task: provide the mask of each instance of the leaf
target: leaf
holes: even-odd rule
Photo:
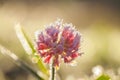
[[[48,76],[49,76],[49,72],[46,68],[45,66],[44,68],[44,64],[42,62],[41,57],[37,63],[38,66],[42,71],[43,72]]]
[[[35,50],[30,40],[27,35],[26,35],[24,31],[20,25],[21,24],[17,24],[15,28],[15,29],[17,36],[21,43],[26,52],[30,55],[35,53]]]
[[[109,76],[104,74],[102,75],[95,80],[111,80]]]
[[[1,45],[0,46],[0,52],[5,56],[11,60],[18,66],[24,69],[25,70],[29,71],[29,72],[37,78],[39,79],[37,80],[45,80],[40,76],[41,75],[36,72],[38,71],[36,71],[27,64],[18,58],[15,54],[15,53],[12,52]]]
[[[15,27],[15,29],[17,36],[21,43],[23,47],[28,55],[32,55],[34,58],[34,56],[36,52],[36,49],[35,51],[34,47],[32,43],[24,31],[20,25],[21,24],[17,24]],[[38,60],[37,64],[40,69],[44,74],[49,75],[48,71],[44,64],[39,56],[38,55],[39,60]]]
[[[36,52],[34,56],[32,56],[32,61],[33,63],[37,63],[37,65],[42,71],[43,72],[48,76],[49,76],[49,71],[48,71],[43,63],[43,62],[39,55],[38,56]]]

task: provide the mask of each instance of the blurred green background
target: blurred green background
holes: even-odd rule
[[[51,1],[47,0],[48,1],[40,0],[3,0],[1,1],[0,2],[0,44],[4,45],[7,48],[16,53],[17,57],[18,56],[27,63],[31,66],[37,68],[32,63],[29,58],[26,54],[19,41],[17,38],[14,28],[16,23],[20,23],[30,38],[34,41],[34,32],[39,29],[44,29],[44,25],[49,24],[54,21],[58,18],[64,19],[64,22],[71,23],[76,26],[76,29],[80,31],[82,35],[81,49],[82,50],[80,51],[85,53],[81,57],[76,60],[77,62],[77,66],[72,67],[63,63],[61,65],[60,69],[58,73],[61,78],[61,80],[86,80],[84,79],[80,79],[80,77],[88,76],[92,75],[92,68],[97,65],[101,65],[104,69],[113,69],[118,75],[117,71],[120,67],[120,7],[119,3],[114,1],[108,2],[94,2],[90,0],[86,1],[82,0],[83,1],[73,0],[60,0],[62,1],[55,0]],[[17,66],[11,61],[1,54],[0,55],[0,80],[35,80],[35,78],[29,73],[23,70],[19,67]],[[67,78],[69,77],[70,79]]]

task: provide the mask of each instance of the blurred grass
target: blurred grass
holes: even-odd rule
[[[18,22],[22,25],[23,25],[25,30],[32,40],[34,40],[34,32],[39,29],[44,29],[44,25],[48,24],[54,21],[58,18],[63,18],[65,23],[66,22],[70,22],[74,24],[78,30],[82,33],[82,37],[83,41],[81,43],[81,49],[84,53],[84,55],[78,59],[77,58],[78,64],[78,66],[72,67],[62,63],[61,66],[60,71],[59,69],[58,73],[63,79],[61,80],[64,80],[68,78],[66,77],[70,75],[77,78],[82,77],[84,74],[91,75],[91,70],[93,66],[97,65],[101,65],[106,68],[113,68],[117,69],[120,65],[120,57],[119,59],[120,53],[120,48],[119,50],[120,44],[120,36],[119,38],[120,32],[120,22],[119,24],[120,18],[120,9],[119,5],[112,3],[107,4],[103,3],[82,2],[76,1],[49,2],[45,1],[33,2],[26,2],[22,1],[18,2],[17,1],[13,2],[7,1],[3,1],[0,5],[0,44],[1,44],[5,46],[12,51],[16,53],[21,58],[27,62],[32,66],[33,66],[28,57],[24,54],[25,52],[17,38],[14,29],[14,25],[17,21]],[[15,66],[12,62],[8,61],[5,57],[0,54],[0,69],[1,73],[0,74],[1,78],[3,74],[6,77],[5,73],[11,71],[12,71],[13,66],[14,68]],[[27,79],[30,80],[30,78]],[[1,79],[2,80],[4,80],[5,79]],[[6,79],[9,80],[11,79]]]

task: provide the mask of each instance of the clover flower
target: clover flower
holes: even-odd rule
[[[68,23],[62,24],[62,20],[58,19],[60,20],[55,21],[53,24],[47,25],[45,30],[44,31],[40,31],[36,32],[36,44],[37,50],[39,54],[44,60],[45,63],[50,63],[51,60],[53,60],[53,66],[55,67],[59,67],[60,62],[62,59],[65,63],[69,63],[71,62],[81,54],[81,53],[78,52],[78,50],[80,46],[80,42],[81,36],[78,31],[77,32],[72,24],[66,24]]]

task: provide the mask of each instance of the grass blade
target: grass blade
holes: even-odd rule
[[[30,55],[35,53],[35,50],[30,40],[27,35],[26,35],[24,31],[20,25],[21,24],[17,24],[15,27],[15,29],[17,36],[21,43],[26,52]]]
[[[38,71],[33,70],[30,66],[21,60],[13,53],[12,52],[1,45],[0,46],[0,51],[3,55],[12,60],[15,64],[24,69],[30,72],[30,74],[31,72],[33,76],[34,76],[39,80],[45,80],[41,77],[40,76],[37,72]]]
[[[21,24],[17,24],[15,27],[15,29],[17,36],[21,43],[23,47],[28,55],[35,55],[36,51],[34,48],[34,47],[30,40],[20,25]],[[49,73],[47,69],[42,61],[40,57],[39,58],[39,59],[37,63],[37,64],[40,69],[44,74],[49,75]]]
[[[109,76],[104,74],[102,75],[95,80],[111,80]]]

